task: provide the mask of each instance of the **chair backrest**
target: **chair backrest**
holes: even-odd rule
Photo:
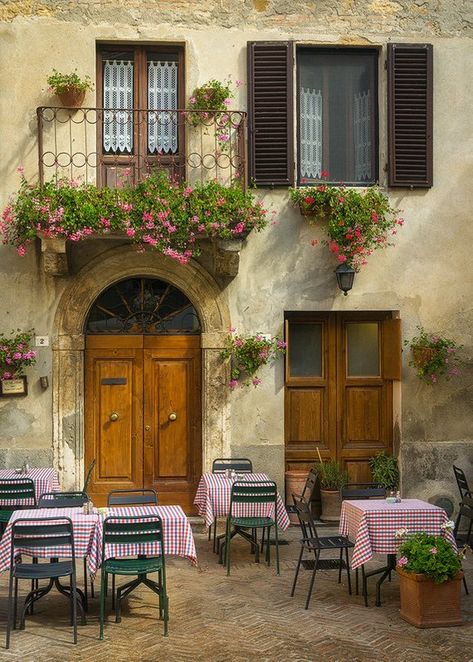
[[[102,564],[105,559],[105,549],[106,545],[123,545],[158,542],[159,546],[159,552],[153,556],[162,556],[164,566],[164,546],[163,523],[161,518],[157,515],[123,516],[112,516],[107,517],[103,522],[102,553]]]
[[[7,506],[0,505],[0,508],[5,509],[12,509],[17,510],[23,508],[36,507],[35,485],[32,479],[24,478],[14,478],[12,479],[0,479],[0,501],[10,501],[15,502],[14,506]]]
[[[158,497],[156,491],[149,489],[139,489],[137,490],[114,490],[108,494],[107,502],[107,506],[143,505],[158,505]]]
[[[74,559],[75,552],[72,521],[69,517],[57,516],[53,517],[29,518],[19,518],[14,521],[11,528],[11,563],[13,567],[15,553],[15,549],[20,548],[26,555],[31,548],[31,556],[37,556],[36,550],[46,548],[53,547],[55,552],[56,557],[66,556]],[[63,553],[61,555],[62,548],[65,548]]]
[[[301,496],[305,499],[310,503],[314,494],[319,476],[318,472],[315,468],[311,468],[309,472],[307,479],[302,492]]]
[[[348,499],[352,500],[378,498],[385,498],[386,493],[385,488],[380,487],[372,483],[363,484],[365,483],[355,483],[353,484],[348,484],[340,490],[341,499],[344,500]]]
[[[81,507],[89,500],[86,493],[79,491],[73,492],[53,492],[43,493],[39,499],[38,504],[38,508],[68,508]]]
[[[212,473],[224,473],[226,469],[234,469],[238,473],[253,473],[252,463],[250,459],[246,458],[218,458],[213,461],[212,469]]]
[[[297,514],[301,528],[303,538],[308,539],[313,539],[318,540],[317,529],[312,515],[310,503],[305,499],[301,497],[295,504]]]
[[[467,545],[473,546],[473,497],[465,496],[462,501],[460,505],[460,510],[456,522],[454,533],[455,539],[458,534],[458,529],[462,518],[466,518],[469,522],[467,526],[467,535],[464,541]]]
[[[84,483],[82,490],[82,492],[87,493],[88,486],[90,482],[92,475],[93,470],[96,463],[96,458],[94,458],[89,466],[88,470],[87,471]]]
[[[230,505],[229,516],[234,516],[233,508],[235,504],[256,504],[260,505],[269,504],[274,504],[274,517],[277,525],[277,487],[275,481],[256,481],[242,483],[237,481],[232,485]]]
[[[461,500],[466,495],[472,494],[470,489],[465,475],[462,469],[453,465],[453,469],[456,480],[460,492]]]

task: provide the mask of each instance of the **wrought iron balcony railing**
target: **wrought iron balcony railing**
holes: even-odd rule
[[[96,185],[114,188],[128,184],[134,185],[154,171],[165,170],[173,177],[193,184],[215,179],[227,186],[238,181],[245,187],[247,182],[246,171],[246,112],[236,111],[161,110],[127,109],[39,107],[37,111],[39,176],[41,182],[66,178]]]

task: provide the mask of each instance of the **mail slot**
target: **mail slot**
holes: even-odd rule
[[[115,378],[102,378],[101,380],[101,384],[104,385],[126,385],[127,381],[127,379],[123,377],[117,377]]]

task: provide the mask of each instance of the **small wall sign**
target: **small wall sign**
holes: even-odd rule
[[[27,380],[26,376],[24,376],[14,379],[4,380],[0,380],[0,397],[8,397],[23,396],[27,395]]]

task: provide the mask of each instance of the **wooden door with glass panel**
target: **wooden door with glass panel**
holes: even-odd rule
[[[368,460],[381,450],[391,454],[393,446],[393,380],[400,379],[400,320],[392,318],[392,313],[365,313],[286,313],[286,335],[288,342],[286,361],[285,427],[286,431],[286,462],[289,469],[308,467],[317,460],[317,446],[323,459],[336,458],[348,469],[351,482],[369,482],[371,478]]]
[[[182,47],[170,45],[156,46],[119,45],[101,45],[97,52],[97,90],[98,104],[103,110],[99,112],[97,124],[97,144],[101,167],[99,171],[99,185],[114,188],[127,184],[135,184],[156,168],[162,169],[179,178],[184,177],[184,123],[180,121],[178,109],[184,105],[184,53]]]

